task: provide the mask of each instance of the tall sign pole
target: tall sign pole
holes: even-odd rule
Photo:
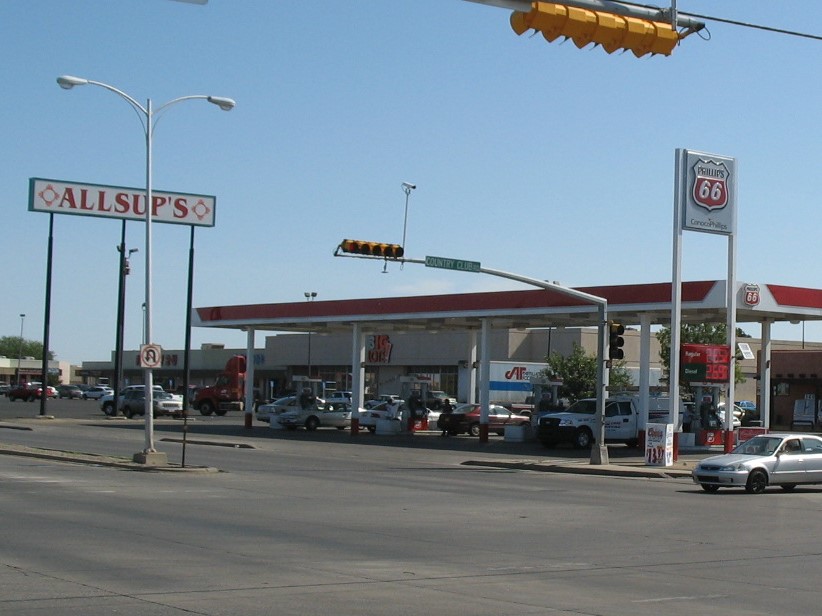
[[[672,301],[669,390],[674,426],[678,425],[679,405],[679,390],[681,306],[681,239],[683,230],[724,235],[728,237],[726,292],[726,339],[731,351],[726,407],[725,451],[731,451],[733,444],[732,415],[735,383],[734,353],[736,336],[736,281],[737,185],[737,162],[735,158],[677,148],[675,163],[674,233],[672,287]]]

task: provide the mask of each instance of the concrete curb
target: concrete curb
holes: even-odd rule
[[[216,473],[221,471],[213,467],[189,466],[184,467],[172,464],[162,465],[151,465],[141,464],[124,457],[120,457],[56,450],[43,449],[18,445],[0,444],[0,454],[21,456],[65,462],[96,465],[136,471],[161,472]]]
[[[691,479],[691,470],[685,467],[654,467],[619,465],[615,464],[599,465],[572,463],[555,464],[524,461],[515,462],[471,460],[461,463],[466,466],[479,466],[497,468],[525,470],[541,472],[629,477],[634,478]]]

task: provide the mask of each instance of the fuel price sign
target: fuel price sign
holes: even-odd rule
[[[728,383],[730,379],[730,347],[726,345],[685,343],[681,345],[680,363],[682,370],[681,377],[683,381],[692,382],[717,383]]]

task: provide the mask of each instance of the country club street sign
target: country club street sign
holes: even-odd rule
[[[479,272],[481,268],[480,262],[453,259],[433,256],[425,256],[425,266],[430,267],[469,272]]]
[[[145,189],[79,183],[53,179],[31,178],[29,188],[29,211],[102,217],[126,220],[145,221]],[[215,223],[216,196],[190,194],[162,191],[152,191],[152,222],[214,227]]]

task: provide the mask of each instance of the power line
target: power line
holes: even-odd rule
[[[817,35],[790,30],[740,21],[705,15],[690,13],[683,11],[676,11],[681,15],[686,15],[697,19],[722,23],[786,35],[793,36],[822,41],[822,35]],[[621,4],[649,9],[654,9],[659,10],[659,7],[630,2],[624,2],[620,1]]]

